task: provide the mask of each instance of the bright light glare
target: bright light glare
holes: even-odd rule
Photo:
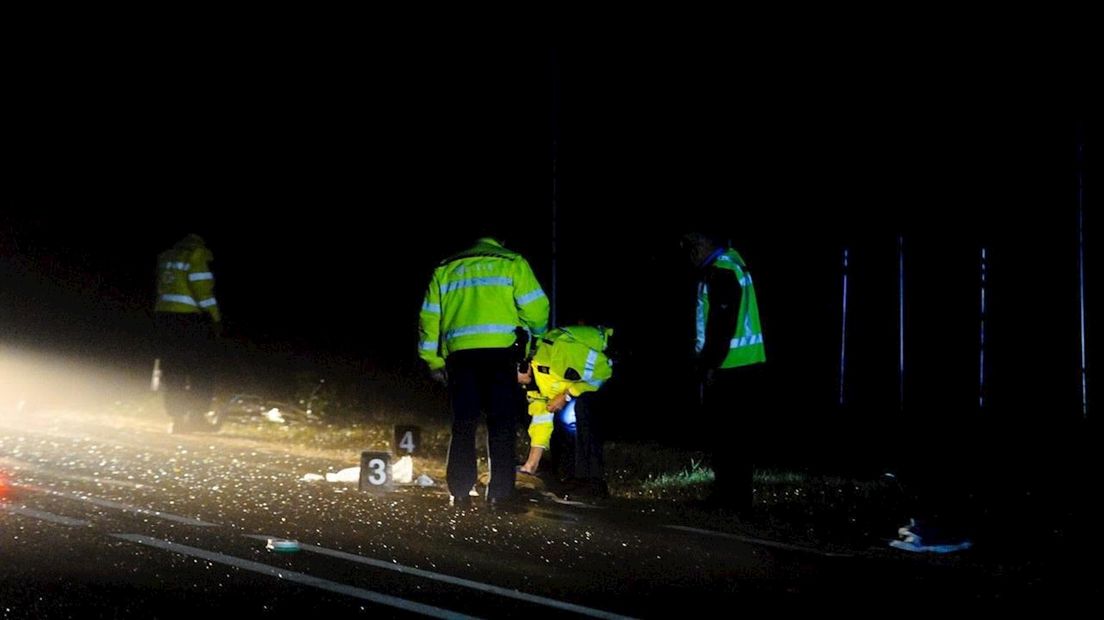
[[[47,354],[0,344],[0,423],[7,427],[21,427],[33,417],[38,419],[52,411],[99,410],[142,393],[149,394],[149,377],[89,360],[82,360],[72,356]]]

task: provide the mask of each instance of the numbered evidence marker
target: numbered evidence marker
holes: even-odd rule
[[[395,452],[399,454],[414,456],[420,448],[420,427],[412,425],[396,425],[394,428],[394,440]]]
[[[358,488],[362,491],[379,492],[390,491],[392,480],[391,472],[390,454],[385,452],[378,452],[364,451],[361,455],[360,475]]]

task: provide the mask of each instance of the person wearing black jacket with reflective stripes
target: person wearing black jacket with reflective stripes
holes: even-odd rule
[[[744,513],[751,508],[753,496],[752,481],[756,446],[763,445],[766,358],[756,293],[750,272],[740,254],[710,235],[694,231],[682,237],[682,247],[699,274],[697,305],[695,350],[704,410],[712,427],[714,485],[710,503],[720,507]]]

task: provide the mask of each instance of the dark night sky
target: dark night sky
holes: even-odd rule
[[[145,311],[156,252],[189,230],[205,235],[215,253],[218,291],[227,319],[244,338],[293,340],[303,347],[412,362],[417,307],[432,264],[465,244],[489,221],[505,227],[508,244],[529,256],[547,290],[550,286],[550,143],[553,107],[549,53],[544,45],[476,49],[463,43],[289,46],[280,52],[249,45],[166,50],[151,40],[80,47],[47,45],[24,51],[9,90],[9,180],[0,231],[7,307],[42,279],[102,308],[136,316]],[[845,245],[853,249],[857,375],[895,391],[895,235],[903,230],[915,258],[909,276],[918,291],[909,319],[920,342],[949,329],[972,343],[976,247],[985,242],[1001,249],[1009,285],[993,299],[1008,299],[1008,342],[1046,281],[1059,290],[1045,308],[1061,313],[1062,344],[1035,354],[1064,360],[1055,382],[1068,382],[1072,259],[1076,206],[1075,127],[1084,117],[1084,76],[982,57],[937,60],[906,56],[896,63],[845,52],[754,59],[732,47],[652,42],[648,45],[560,46],[560,313],[563,320],[585,315],[613,322],[627,335],[642,375],[662,380],[688,330],[686,274],[674,252],[678,231],[705,225],[732,236],[756,275],[775,358],[787,376],[807,376],[817,404],[831,400],[838,331],[839,252]],[[932,292],[949,282],[962,304],[956,322],[926,321]],[[960,367],[962,402],[969,402],[971,347],[961,344]],[[926,373],[943,348],[913,354]]]

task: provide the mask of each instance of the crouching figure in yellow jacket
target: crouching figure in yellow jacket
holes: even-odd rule
[[[605,352],[613,330],[608,328],[577,325],[552,330],[537,340],[535,352],[526,373],[519,373],[518,382],[531,387],[527,393],[531,422],[529,427],[530,451],[526,463],[517,469],[520,473],[536,474],[545,451],[549,450],[554,428],[558,426],[574,439],[575,457],[566,468],[569,478],[603,481],[604,477],[600,442],[595,431],[593,412],[593,395],[612,375],[612,362]]]

